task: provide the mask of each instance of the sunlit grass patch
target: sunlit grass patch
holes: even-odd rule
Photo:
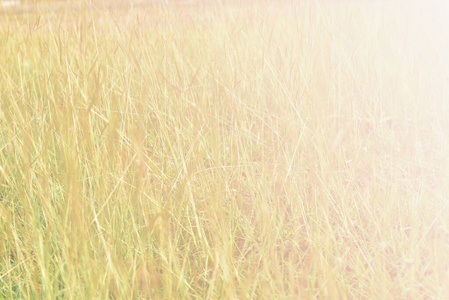
[[[149,298],[153,299],[202,298],[446,298],[448,274],[448,163],[447,48],[441,16],[432,18],[435,8],[415,4],[404,9],[396,4],[346,4],[235,1],[224,3],[196,3],[192,5],[93,6],[86,2],[75,9],[53,11],[48,7],[38,13],[4,14],[0,22],[0,237],[0,295],[4,298]]]

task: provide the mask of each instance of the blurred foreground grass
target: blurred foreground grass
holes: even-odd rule
[[[3,14],[0,23],[0,298],[132,299],[231,298],[422,299],[449,297],[448,132],[449,126],[447,41],[443,39],[446,26],[436,7],[388,5],[270,1],[184,6],[154,6],[101,10],[83,9],[58,13],[16,15]]]

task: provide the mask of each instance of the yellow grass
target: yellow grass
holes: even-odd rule
[[[448,208],[449,69],[446,13],[438,4],[404,3],[282,1],[197,3],[186,5],[93,6],[88,3],[57,11],[41,3],[39,11],[2,12],[0,21],[0,299],[314,299],[447,299],[449,295],[449,213]]]

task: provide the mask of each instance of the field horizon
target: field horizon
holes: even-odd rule
[[[447,10],[441,2],[394,2],[308,1],[242,1],[196,2],[191,5],[98,5],[86,0],[77,6],[57,6],[51,1],[42,2],[34,10],[25,5],[0,11],[0,299],[447,299],[449,295],[449,103],[449,52]]]

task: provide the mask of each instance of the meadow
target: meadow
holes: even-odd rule
[[[56,11],[42,1],[38,10],[15,13],[9,8],[0,13],[0,299],[447,299],[449,295],[449,97],[449,42],[446,38],[449,26],[443,7],[422,2],[268,1],[193,2],[181,5],[152,2],[140,5],[109,6],[83,2]]]

